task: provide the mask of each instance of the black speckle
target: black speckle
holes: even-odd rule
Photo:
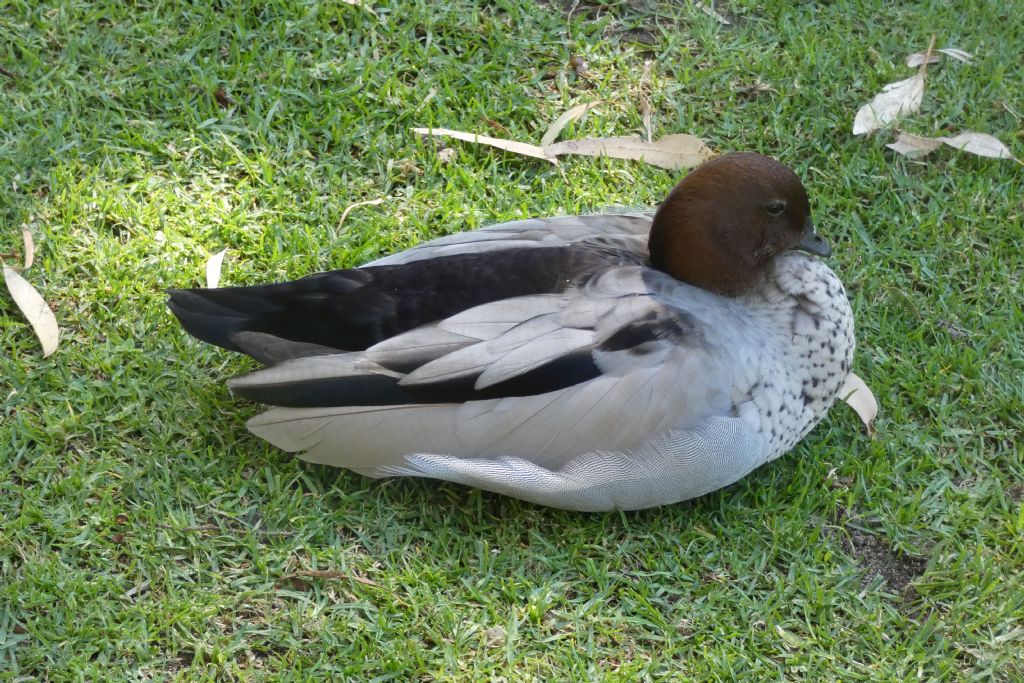
[[[801,398],[803,402],[805,407],[809,405],[813,400],[810,394],[806,392],[801,392]]]

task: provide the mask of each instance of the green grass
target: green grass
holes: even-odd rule
[[[19,249],[22,223],[37,236],[39,256],[27,276],[52,304],[62,327],[62,347],[47,360],[6,293],[0,304],[0,680],[442,680],[1024,681],[1024,463],[1023,168],[942,149],[922,165],[892,156],[881,137],[852,138],[852,114],[887,82],[910,76],[902,57],[936,41],[976,53],[975,64],[931,67],[922,113],[904,125],[922,135],[969,129],[995,134],[1024,157],[1020,2],[720,2],[736,22],[726,29],[683,2],[594,2],[531,2],[406,1],[375,5],[376,16],[338,1],[154,2],[0,0],[0,144],[0,253]],[[555,166],[457,142],[458,159],[446,164],[407,128],[433,125],[538,141],[549,122],[573,103],[606,101],[567,136],[639,133],[638,95],[644,59],[655,59],[651,89],[657,134],[691,131],[720,151],[753,149],[776,155],[801,173],[857,313],[859,348],[855,365],[882,403],[877,438],[870,442],[852,413],[840,405],[796,450],[735,485],[694,502],[632,514],[585,515],[549,510],[457,486],[407,480],[372,482],[352,474],[304,464],[246,434],[243,422],[257,408],[231,398],[223,383],[247,363],[187,338],[164,307],[164,287],[199,285],[207,255],[228,246],[224,284],[255,283],[360,263],[440,234],[514,218],[657,202],[677,175],[633,162],[576,158]],[[593,74],[580,81],[565,66],[571,54],[585,55]],[[339,228],[341,213],[354,202],[384,197],[385,204],[355,208]]]

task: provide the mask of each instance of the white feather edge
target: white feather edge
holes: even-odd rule
[[[317,380],[333,377],[339,377],[374,374],[397,378],[401,377],[400,373],[393,372],[365,359],[359,354],[337,354],[335,355],[314,356],[291,359],[257,371],[229,379],[227,384],[233,389]]]

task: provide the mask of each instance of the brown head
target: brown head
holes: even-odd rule
[[[656,213],[652,223],[648,247],[652,265],[680,280],[708,290],[727,295],[739,294],[759,280],[777,254],[796,248],[823,256],[831,254],[828,244],[815,232],[806,191],[797,175],[779,162],[756,153],[734,153],[711,159],[692,172],[674,187]]]

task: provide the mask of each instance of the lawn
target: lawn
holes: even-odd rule
[[[18,264],[22,225],[37,239],[36,264],[24,274],[52,305],[62,329],[61,347],[48,359],[5,291],[0,302],[0,680],[437,680],[1024,681],[1024,312],[1024,166],[944,149],[917,163],[885,149],[894,133],[853,137],[852,117],[884,84],[911,76],[903,58],[935,41],[975,54],[971,65],[947,59],[931,68],[921,113],[902,123],[907,131],[934,136],[971,129],[995,135],[1024,158],[1024,32],[1020,2],[719,1],[731,24],[724,26],[687,1],[373,1],[373,11],[343,2],[0,0],[0,254]],[[558,115],[577,102],[604,102],[562,137],[640,134],[642,91],[652,104],[655,135],[692,132],[717,151],[754,150],[780,157],[805,178],[819,228],[835,246],[831,263],[847,285],[858,323],[855,369],[872,387],[881,406],[876,439],[869,439],[854,413],[841,404],[795,450],[731,487],[689,503],[630,514],[575,514],[427,480],[376,481],[299,461],[246,434],[243,421],[259,409],[229,395],[223,381],[251,364],[187,337],[164,306],[164,288],[201,285],[208,255],[228,247],[222,283],[246,285],[358,264],[438,235],[520,217],[656,204],[681,174],[630,161],[568,157],[559,166],[470,144],[423,141],[408,128],[431,125],[535,142]],[[589,64],[582,77],[568,64],[575,55]]]

